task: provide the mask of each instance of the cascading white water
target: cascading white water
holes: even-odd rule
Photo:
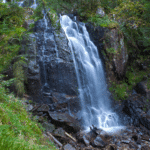
[[[36,0],[34,0],[33,6],[32,4],[30,8],[36,9],[37,5]]]
[[[6,0],[3,0],[2,3],[6,3]]]
[[[24,1],[17,2],[18,4],[18,6],[22,7],[24,3]]]
[[[74,62],[75,66],[78,83],[78,89],[82,107],[82,112],[81,114],[83,119],[83,123],[84,127],[88,130],[90,126],[92,126],[93,125],[108,131],[113,129],[118,126],[118,116],[114,113],[111,111],[109,99],[109,93],[107,89],[107,85],[105,79],[104,72],[101,60],[100,60],[97,48],[91,40],[87,31],[84,23],[77,23],[71,20],[68,16],[65,15],[60,17],[61,25],[64,30],[67,37],[69,41],[69,45],[71,49]]]

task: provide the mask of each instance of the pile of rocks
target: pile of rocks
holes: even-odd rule
[[[85,132],[85,131],[81,129],[81,126],[78,120],[67,113],[63,113],[59,112],[51,111],[49,105],[43,104],[35,104],[37,105],[30,104],[26,102],[27,108],[27,110],[32,112],[32,113],[42,125],[46,130],[44,134],[47,137],[51,140],[57,145],[59,149],[70,150],[96,150],[100,149],[107,150],[126,150],[130,149],[143,150],[149,150],[150,148],[150,134],[149,130],[142,126],[138,127],[132,126],[128,126],[121,130],[117,130],[119,131],[114,133],[109,133],[101,129],[99,129],[95,127],[91,127],[89,132]]]

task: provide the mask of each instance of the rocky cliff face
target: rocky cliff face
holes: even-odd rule
[[[115,75],[118,79],[122,79],[125,75],[127,61],[128,59],[128,55],[126,46],[124,42],[124,37],[122,33],[121,32],[120,34],[118,29],[107,29],[106,31],[105,29],[104,39],[106,40],[104,40],[106,52],[106,54],[109,60],[109,66],[110,70],[114,70],[112,71],[116,74]]]
[[[68,111],[70,106],[70,110],[77,112],[80,108],[78,94],[78,88],[75,70],[73,61],[70,49],[68,45],[68,41],[62,28],[56,32],[56,29],[52,27],[49,19],[47,17],[35,22],[34,33],[30,34],[28,38],[22,42],[22,51],[26,52],[28,60],[28,83],[26,87],[28,93],[32,98],[36,102],[40,103],[51,104],[51,108],[56,110],[63,111]],[[74,102],[78,107],[73,108]]]

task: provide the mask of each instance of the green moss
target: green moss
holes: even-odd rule
[[[118,52],[113,48],[106,48],[106,50],[107,52],[112,54],[116,54]]]
[[[116,101],[117,100],[124,100],[130,95],[127,93],[128,89],[128,84],[123,81],[124,82],[119,82],[121,83],[117,84],[114,82],[112,83],[110,88],[109,89],[112,93]]]

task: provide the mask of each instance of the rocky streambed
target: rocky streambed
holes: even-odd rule
[[[57,145],[58,149],[69,150],[96,150],[100,149],[107,150],[129,150],[127,149],[136,150],[149,150],[150,148],[150,131],[146,128],[140,123],[138,127],[132,125],[128,125],[114,133],[113,132],[109,133],[101,129],[96,128],[94,125],[91,127],[89,132],[85,132],[82,128],[80,122],[76,115],[77,114],[71,115],[67,112],[58,111],[53,111],[52,109],[52,105],[33,103],[35,104],[30,104],[27,100],[23,103],[26,105],[27,112],[28,111],[32,112],[34,118],[38,120],[46,130],[45,129],[44,135],[52,141]]]

